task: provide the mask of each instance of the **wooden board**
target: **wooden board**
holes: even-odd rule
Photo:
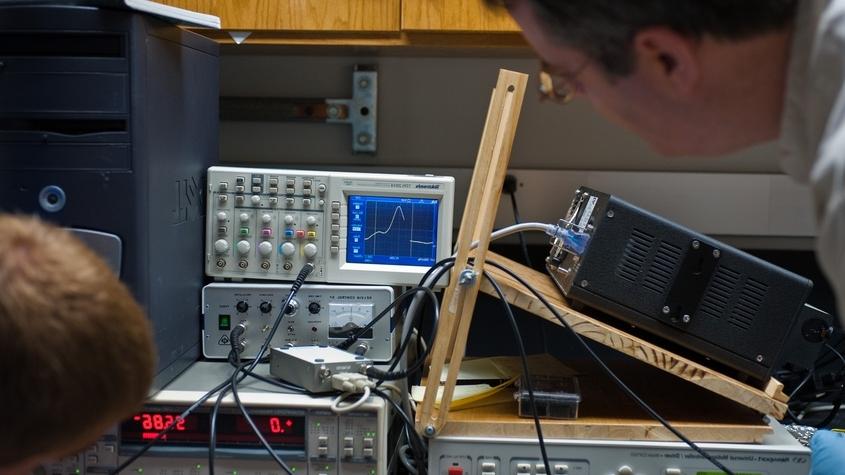
[[[402,29],[413,31],[449,31],[472,32],[520,32],[519,27],[510,16],[504,6],[493,6],[486,4],[485,0],[402,0]]]
[[[631,361],[623,364],[614,364],[614,368],[642,398],[686,436],[697,442],[756,443],[772,431],[759,413],[722,398],[714,398],[710,392],[645,364]],[[579,379],[582,395],[578,418],[571,420],[541,419],[544,437],[556,438],[677,441],[676,437],[656,421],[650,418],[590,361],[581,361],[576,363],[566,362],[581,373]],[[447,423],[438,434],[458,436],[536,437],[533,419],[518,417],[517,405],[513,398],[513,391],[508,390],[493,396],[489,405],[450,412]]]
[[[554,284],[548,276],[490,252],[487,259],[497,262],[512,270],[533,286],[546,298],[577,333],[623,353],[661,370],[763,414],[771,415],[779,419],[785,414],[787,397],[782,393],[782,385],[776,382],[769,384],[765,391],[743,383],[672,352],[666,350],[657,345],[590,317],[573,309],[563,300]],[[524,287],[501,270],[488,266],[486,271],[497,280],[510,303],[556,324],[561,324],[548,309]],[[495,292],[488,282],[482,279],[481,291],[496,296]]]

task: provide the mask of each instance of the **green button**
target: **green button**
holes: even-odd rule
[[[221,314],[218,318],[218,326],[219,330],[223,331],[227,331],[231,329],[231,322],[230,315]]]
[[[240,230],[240,235],[243,236],[249,236],[249,228],[247,227],[241,227]]]

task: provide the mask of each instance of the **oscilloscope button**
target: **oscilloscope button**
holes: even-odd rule
[[[262,181],[262,178],[258,176],[253,176],[252,179],[252,184],[255,185],[260,185]]]
[[[219,211],[216,216],[217,216],[218,221],[226,221],[228,217],[227,213],[223,211]]]
[[[332,234],[336,234],[339,233],[339,224],[332,224],[331,226],[331,230]]]
[[[289,187],[294,187],[295,185],[295,179],[291,178],[288,178],[286,181],[286,186]]]
[[[241,185],[239,185],[235,187],[235,192],[238,193],[244,193],[245,189],[245,187]]]
[[[223,204],[227,203],[228,199],[228,197],[226,194],[222,194],[220,195],[219,195],[218,199],[221,204]]]
[[[236,246],[239,253],[243,255],[248,253],[251,247],[251,246],[249,242],[250,241],[242,240],[238,242]]]
[[[293,243],[289,242],[285,242],[279,246],[279,252],[283,255],[287,257],[288,257],[292,256],[295,252],[296,251],[296,247]]]
[[[240,221],[244,222],[248,222],[250,217],[248,213],[241,213],[239,216]]]
[[[315,217],[316,216],[310,215],[306,218],[306,224],[309,226],[315,226],[317,223],[317,218]]]
[[[236,206],[241,206],[244,204],[245,200],[244,196],[240,195],[238,195],[234,198],[236,198]]]
[[[331,220],[334,222],[338,222],[340,218],[340,214],[338,213],[331,213]]]
[[[285,215],[284,220],[285,224],[290,225],[292,225],[294,222],[294,217],[291,215]]]
[[[270,179],[269,177],[269,185],[272,187],[278,186],[279,180],[278,182],[278,178],[271,177]]]
[[[318,251],[317,246],[312,243],[309,243],[304,246],[303,251],[304,254],[306,258],[312,258],[316,255]]]
[[[293,187],[290,187],[286,188],[286,194],[291,195],[293,195],[295,193],[295,189]]]
[[[220,182],[218,187],[219,191],[227,191],[228,189],[228,182]]]
[[[311,199],[309,198],[304,198],[303,197],[302,202],[303,207],[310,207],[311,205]]]
[[[236,179],[236,184],[239,185],[244,185],[245,181],[245,178],[242,176],[237,176]]]
[[[311,188],[312,182],[312,180],[311,180],[305,179],[307,180],[303,180],[303,187],[306,188]]]
[[[269,200],[270,206],[276,206],[278,202],[278,198],[276,197],[270,197]]]
[[[339,251],[339,247],[337,246],[331,246],[330,248],[330,252],[333,254],[337,254]]]
[[[260,203],[261,199],[260,195],[255,194],[257,195],[251,195],[251,201],[254,205],[258,205]]]
[[[271,238],[273,233],[272,234],[272,229],[268,228],[264,228],[261,232],[263,238]]]
[[[215,240],[214,246],[215,252],[219,254],[223,254],[227,252],[229,248],[229,242],[224,239],[220,239],[216,241]]]
[[[312,192],[313,191],[309,188],[304,188],[302,192],[303,192],[303,196],[311,196]]]
[[[320,207],[324,207],[325,203],[326,202],[322,199],[321,198],[318,202],[318,206]]]
[[[326,185],[322,183],[320,183],[317,188],[319,193],[322,194],[326,192]]]
[[[339,236],[335,235],[331,235],[330,237],[332,245],[333,244],[338,244],[339,242]]]
[[[308,239],[311,240],[315,239],[317,235],[318,234],[314,231],[308,231],[307,234]]]
[[[261,193],[262,189],[261,186],[253,186],[251,189],[253,193]]]
[[[271,223],[272,219],[272,215],[268,214],[263,214],[262,217],[262,221],[264,224],[268,224]]]
[[[286,229],[285,232],[285,237],[289,238],[293,238],[294,236],[294,230],[292,229]]]
[[[290,197],[285,199],[287,207],[291,207],[293,206],[295,201],[294,198]]]
[[[303,230],[296,230],[296,237],[300,239],[304,238],[305,234],[305,231]]]
[[[278,187],[272,186],[271,186],[267,189],[269,189],[269,193],[274,195],[277,194],[278,194]]]
[[[258,246],[258,251],[261,256],[268,256],[272,253],[273,247],[272,243],[268,241],[262,241]]]
[[[340,202],[338,201],[332,201],[331,203],[331,207],[332,211],[339,211],[340,209]]]

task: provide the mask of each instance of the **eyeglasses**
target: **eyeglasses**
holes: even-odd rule
[[[551,100],[561,104],[565,104],[571,101],[580,87],[577,83],[578,77],[584,70],[589,63],[589,59],[583,62],[579,67],[572,72],[568,73],[561,73],[553,72],[550,65],[542,60],[540,64],[540,71],[538,76],[539,84],[539,89],[541,100]]]

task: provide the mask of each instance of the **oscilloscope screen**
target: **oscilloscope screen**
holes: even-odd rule
[[[352,263],[423,266],[431,266],[436,262],[437,252],[437,236],[439,200],[426,198],[404,198],[356,195],[350,195],[348,199],[348,224],[346,261]]]

